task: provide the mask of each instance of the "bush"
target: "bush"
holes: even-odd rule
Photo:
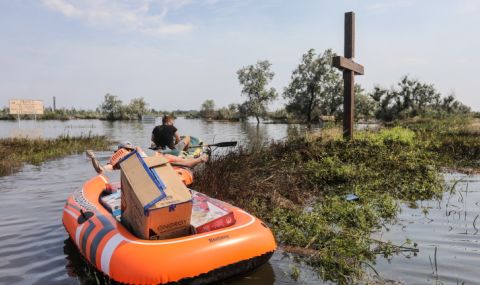
[[[371,231],[378,230],[382,223],[394,219],[398,210],[397,200],[409,202],[440,197],[443,192],[444,183],[439,171],[437,155],[425,147],[425,143],[417,142],[417,134],[406,128],[397,127],[377,132],[359,132],[357,140],[349,141],[310,136],[304,137],[298,133],[286,141],[273,143],[264,148],[248,151],[242,148],[225,156],[213,158],[196,176],[195,188],[200,191],[227,201],[254,213],[270,224],[278,240],[287,251],[307,252],[305,261],[313,266],[324,279],[345,282],[346,278],[356,278],[362,276],[362,262],[373,261],[378,251],[375,241],[370,240]],[[345,194],[353,193],[360,197],[357,202],[346,201]]]
[[[357,133],[355,139],[361,141],[368,142],[374,144],[382,145],[399,144],[412,146],[415,141],[415,133],[408,129],[397,126],[393,128],[386,128],[379,131],[365,131]]]

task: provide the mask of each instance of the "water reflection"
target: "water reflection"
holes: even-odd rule
[[[253,125],[245,122],[240,125],[242,131],[245,135],[246,140],[245,145],[247,145],[253,148],[260,148],[267,143],[267,128],[263,125],[258,125],[260,124]]]
[[[63,246],[65,257],[67,262],[65,266],[66,274],[70,277],[76,279],[81,284],[112,284],[106,279],[105,279],[102,273],[91,266],[85,261],[76,247],[73,241],[69,238],[64,241],[64,248]]]
[[[402,255],[396,256],[389,260],[378,258],[376,268],[386,278],[403,281],[408,284],[477,284],[479,275],[477,266],[480,259],[480,238],[478,234],[480,226],[480,176],[469,176],[458,174],[446,174],[446,178],[452,185],[456,180],[455,188],[445,193],[440,201],[419,201],[416,208],[411,208],[406,205],[402,205],[402,211],[398,218],[398,223],[390,227],[389,231],[383,232],[382,240],[391,240],[396,244],[402,244],[407,238],[417,243],[420,251],[417,256]]]
[[[238,276],[234,278],[217,283],[221,284],[238,285],[242,284],[263,285],[268,285],[275,284],[275,276],[273,268],[270,263],[266,263],[254,271],[249,273],[242,276]]]
[[[23,129],[17,128],[19,129],[13,129],[10,134],[9,137],[16,138],[24,138],[28,137],[29,138],[39,138],[44,137],[43,130],[44,129],[38,128],[27,129]]]

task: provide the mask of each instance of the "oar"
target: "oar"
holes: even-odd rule
[[[206,144],[193,146],[189,146],[189,148],[207,147],[233,147],[237,145],[237,141],[230,141],[228,142],[222,142],[214,144]]]
[[[222,142],[214,144],[205,144],[199,145],[189,146],[189,148],[210,147],[233,147],[237,145],[237,141],[230,141],[228,142]],[[161,150],[161,148],[159,147],[149,147],[149,149],[154,150]]]

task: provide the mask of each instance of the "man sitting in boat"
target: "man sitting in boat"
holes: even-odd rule
[[[103,174],[107,171],[115,170],[119,168],[118,162],[126,155],[135,149],[142,157],[147,157],[147,154],[139,147],[134,147],[130,142],[126,141],[118,145],[117,149],[112,156],[107,164],[102,166],[95,156],[94,152],[91,150],[87,150],[86,153],[87,157],[91,159],[94,168],[98,174]],[[155,155],[161,155],[165,157],[172,165],[181,166],[192,168],[201,163],[208,162],[208,155],[203,155],[197,158],[183,158],[167,154],[162,154],[158,152],[155,152]]]
[[[162,119],[162,125],[156,126],[152,132],[152,136],[151,140],[158,148],[164,149],[168,148],[173,150],[175,149],[181,151],[187,151],[189,147],[190,141],[190,137],[188,136],[181,138],[176,127],[174,125],[174,120],[172,116],[165,115]]]

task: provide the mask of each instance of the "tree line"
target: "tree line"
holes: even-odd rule
[[[254,64],[243,67],[237,71],[238,82],[242,86],[241,95],[247,98],[243,104],[232,104],[225,108],[215,109],[215,104],[213,100],[206,100],[201,106],[199,117],[210,119],[223,119],[240,120],[250,116],[255,117],[258,124],[262,118],[299,122],[310,124],[318,121],[323,116],[333,116],[338,120],[342,118],[343,112],[343,80],[340,71],[332,66],[332,58],[337,55],[330,49],[317,54],[313,48],[304,53],[299,64],[292,72],[288,85],[283,89],[282,96],[287,102],[283,109],[268,114],[268,105],[279,97],[277,90],[269,86],[275,75],[268,60],[261,60]],[[387,121],[425,115],[440,115],[470,112],[470,108],[458,101],[453,93],[443,97],[432,84],[424,83],[405,75],[394,87],[388,88],[377,86],[370,92],[366,92],[359,84],[355,84],[355,113],[356,119],[366,120],[375,119],[383,121]]]
[[[332,66],[332,59],[336,55],[330,48],[319,54],[313,49],[309,49],[301,58],[300,62],[292,72],[290,79],[280,95],[287,101],[283,108],[274,112],[268,112],[268,105],[279,98],[279,92],[274,88],[270,86],[275,74],[271,69],[272,64],[267,60],[260,60],[255,64],[244,66],[237,71],[238,81],[242,88],[240,93],[246,100],[240,104],[231,104],[226,107],[216,108],[214,101],[210,99],[203,102],[199,111],[174,111],[173,115],[216,120],[225,120],[236,121],[254,117],[259,124],[261,119],[269,119],[281,122],[314,123],[325,117],[333,117],[340,121],[343,113],[343,82],[341,72]],[[418,116],[469,113],[471,109],[458,101],[453,93],[443,97],[432,84],[423,83],[408,76],[403,76],[392,88],[385,88],[381,86],[375,86],[372,91],[366,92],[359,84],[355,84],[355,116],[357,120],[371,120],[390,121]],[[107,93],[104,100],[96,110],[60,109],[45,108],[44,116],[38,116],[39,119],[94,119],[117,120],[138,120],[145,114],[158,115],[173,113],[151,109],[142,97],[132,99],[127,105],[115,95]],[[8,115],[8,108],[4,108],[0,113],[0,119],[15,119],[15,116]]]
[[[59,120],[82,119],[96,119],[113,121],[118,120],[140,120],[144,114],[145,115],[161,116],[167,114],[185,116],[194,112],[199,112],[192,110],[186,111],[182,110],[168,111],[157,110],[147,107],[150,105],[141,97],[132,99],[127,105],[115,95],[108,93],[104,96],[104,100],[95,110],[89,110],[74,108],[58,108],[54,110],[52,107],[45,107],[43,115],[36,116],[37,119],[42,120]],[[9,114],[9,108],[5,107],[0,110],[0,120],[16,120],[18,116]],[[20,119],[33,119],[34,115],[21,115]]]
[[[145,115],[162,116],[167,114],[174,117],[179,116],[183,116],[187,117],[194,114],[199,112],[195,110],[172,110],[174,111],[157,110],[153,108],[149,108],[149,104],[145,101],[143,97],[135,98],[131,100],[128,104],[124,104],[116,95],[106,94],[104,100],[101,104],[97,109],[103,119],[112,121],[119,120],[138,120],[142,119],[142,116]]]

